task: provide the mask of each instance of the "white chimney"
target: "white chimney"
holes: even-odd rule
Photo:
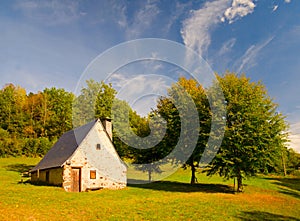
[[[103,123],[104,128],[109,136],[112,142],[113,138],[112,133],[112,123],[110,118],[106,118],[102,120],[102,125]]]

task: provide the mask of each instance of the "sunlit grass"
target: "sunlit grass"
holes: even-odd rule
[[[300,200],[299,179],[294,178],[270,177],[258,177],[245,180],[245,192],[241,194],[234,194],[229,191],[233,184],[233,180],[225,181],[218,176],[208,177],[204,174],[197,174],[198,184],[190,187],[190,171],[181,169],[163,181],[150,184],[138,185],[131,185],[124,189],[116,191],[110,190],[103,190],[91,192],[75,193],[67,193],[60,187],[38,186],[20,183],[21,179],[26,180],[22,178],[20,172],[23,168],[27,169],[37,163],[40,159],[26,158],[10,158],[8,159],[0,159],[0,220],[261,220],[265,219],[274,220],[299,220],[300,214]]]

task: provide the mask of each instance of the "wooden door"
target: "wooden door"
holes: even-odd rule
[[[72,168],[71,171],[71,191],[74,192],[80,192],[81,190],[81,169],[79,168]]]

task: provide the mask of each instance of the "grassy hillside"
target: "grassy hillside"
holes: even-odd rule
[[[19,183],[23,177],[19,174],[37,163],[40,159],[28,158],[11,158],[7,159],[0,159],[0,220],[295,220],[300,216],[300,179],[294,178],[268,177],[260,177],[245,181],[245,194],[231,194],[232,181],[223,182],[222,178],[216,176],[209,178],[202,174],[197,176],[199,184],[192,186],[188,185],[189,177],[189,171],[180,170],[163,181],[155,183],[142,185],[132,185],[122,190],[115,191],[107,190],[79,193],[67,193],[61,188]]]

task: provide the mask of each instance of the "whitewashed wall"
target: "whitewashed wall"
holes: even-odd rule
[[[69,165],[64,165],[64,181],[63,186],[67,192],[69,191],[71,182],[70,178],[71,172],[71,167],[81,167],[81,191],[85,191],[86,189],[99,188],[119,189],[125,187],[127,182],[127,175],[126,177],[127,167],[123,163],[115,150],[113,145],[110,140],[102,125],[98,121],[85,138],[78,149],[75,152],[68,163]],[[96,179],[90,179],[90,170],[96,170]],[[99,150],[96,149],[97,144],[101,144],[101,149]]]

